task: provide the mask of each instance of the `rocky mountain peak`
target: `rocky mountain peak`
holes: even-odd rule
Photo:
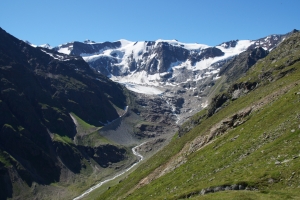
[[[88,44],[93,44],[97,42],[87,39],[86,41],[85,39],[83,43]]]
[[[114,77],[114,81],[125,82],[131,82],[141,84],[154,84],[156,85],[180,83],[179,80],[184,80],[181,78],[176,78],[176,76],[181,75],[183,70],[178,70],[185,67],[186,79],[198,80],[209,75],[217,74],[219,70],[226,62],[242,52],[248,49],[262,48],[269,51],[275,48],[287,35],[275,35],[275,34],[256,40],[233,40],[222,43],[214,47],[211,47],[206,45],[182,43],[176,40],[139,41],[133,42],[122,40],[115,42],[94,43],[89,40],[83,43],[77,42],[57,48],[58,52],[66,53],[73,55],[82,56],[87,63],[99,72],[109,77]]]
[[[230,48],[234,48],[237,44],[238,40],[230,40],[232,41],[225,42],[219,45],[216,46],[221,46],[227,49]]]

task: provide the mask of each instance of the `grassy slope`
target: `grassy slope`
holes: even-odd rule
[[[76,125],[76,129],[77,133],[75,137],[76,139],[74,140],[78,143],[77,144],[85,146],[89,146],[93,147],[101,145],[108,144],[116,145],[111,141],[104,137],[100,135],[98,131],[102,128],[100,127],[96,127],[92,125],[89,124],[83,120],[73,113],[70,113],[70,114],[75,120],[77,124]]]
[[[146,162],[119,184],[100,196],[99,199],[115,199],[127,196],[127,199],[175,199],[182,198],[192,193],[198,193],[204,188],[229,184],[243,183],[256,188],[261,192],[245,191],[232,191],[192,197],[196,199],[238,199],[242,198],[255,199],[278,199],[295,198],[300,195],[299,187],[300,165],[299,151],[300,115],[300,89],[300,66],[299,62],[292,63],[293,60],[298,60],[300,55],[299,44],[299,33],[285,41],[281,47],[275,50],[265,59],[252,68],[242,80],[255,81],[260,82],[260,86],[249,94],[234,101],[214,115],[203,122],[181,138],[174,138],[169,145]],[[153,181],[148,185],[136,190],[131,195],[127,194],[140,180],[165,163],[182,149],[184,145],[198,136],[208,134],[211,127],[225,118],[242,109],[253,105],[253,103],[264,99],[268,94],[271,98],[266,98],[266,103],[258,110],[252,112],[248,121],[217,138],[210,144],[200,150],[186,156],[188,161],[173,171]],[[267,79],[259,79],[260,75],[266,72],[270,72],[272,78],[270,83]],[[280,76],[290,69],[295,70],[282,77]],[[231,140],[234,136],[238,139]],[[283,94],[277,91],[284,91]]]
[[[38,190],[43,191],[35,195],[37,198],[46,199],[51,199],[55,198],[62,199],[70,199],[74,198],[74,194],[79,195],[88,189],[92,186],[108,178],[117,171],[115,167],[121,168],[118,170],[121,171],[128,166],[129,166],[135,161],[136,157],[132,153],[130,148],[117,145],[118,146],[126,149],[128,153],[128,158],[113,165],[111,167],[103,168],[96,170],[85,159],[81,160],[86,167],[80,170],[80,174],[74,175],[73,177],[69,177],[69,181],[73,183],[70,184],[63,182],[52,183],[50,186],[44,188],[38,187],[37,191]],[[89,124],[85,121],[73,113],[71,115],[76,121],[76,125],[77,133],[80,137],[77,140],[78,145],[93,147],[97,147],[103,145],[109,144],[112,145],[116,145],[116,144],[102,136],[97,132],[102,127],[96,127]],[[61,136],[55,133],[53,140],[64,144],[72,148],[74,146],[74,142],[69,137],[65,136]],[[5,159],[7,160],[4,153],[0,152],[0,162]],[[97,165],[91,160],[93,166]],[[29,195],[28,199],[32,197]]]

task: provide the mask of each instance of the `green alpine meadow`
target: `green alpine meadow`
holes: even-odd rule
[[[265,57],[259,60],[242,74],[237,75],[238,79],[233,75],[228,76],[231,68],[225,65],[223,74],[218,80],[214,86],[218,92],[212,97],[210,105],[205,109],[193,116],[181,126],[168,145],[150,158],[142,162],[136,170],[98,196],[97,199],[211,199],[300,199],[300,147],[300,34],[296,32],[281,43]],[[233,65],[241,68],[242,63]]]

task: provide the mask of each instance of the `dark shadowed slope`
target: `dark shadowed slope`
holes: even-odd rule
[[[35,48],[22,41],[17,39],[0,28],[0,134],[0,199],[20,197],[24,200],[37,192],[28,189],[34,184],[49,184],[62,181],[66,173],[77,174],[89,168],[90,160],[94,162],[93,166],[106,167],[111,163],[115,163],[124,160],[127,156],[127,149],[108,144],[99,146],[76,145],[73,141],[76,131],[76,127],[70,115],[72,113],[91,125],[100,126],[119,117],[118,112],[127,105],[127,98],[124,93],[124,88],[105,77],[93,71],[81,57],[64,55],[47,49]]]

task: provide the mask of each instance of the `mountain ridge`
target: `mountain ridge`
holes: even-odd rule
[[[181,43],[175,40],[140,41],[136,42],[132,42],[128,41],[124,42],[117,41],[115,42],[93,43],[84,43],[74,42],[75,46],[72,46],[72,43],[68,43],[69,52],[66,54],[75,55],[80,55],[95,69],[108,76],[127,76],[145,70],[150,75],[158,73],[165,73],[170,72],[170,67],[180,66],[178,62],[182,62],[191,67],[200,61],[207,60],[210,58],[217,58],[224,55],[224,51],[230,49],[235,49],[239,43],[247,43],[237,49],[237,52],[232,54],[232,56],[237,55],[243,51],[249,49],[254,49],[260,47],[264,48],[266,50],[271,50],[286,37],[291,33],[286,34],[275,34],[256,40],[234,40],[222,43],[213,47],[206,45]],[[66,52],[64,45],[55,48],[57,51]],[[127,46],[129,52],[127,54],[123,49]],[[210,61],[212,65],[218,61]],[[224,59],[232,57],[227,55]],[[78,44],[82,45],[80,50]],[[151,84],[149,81],[145,83]],[[159,80],[161,78],[155,77]],[[123,56],[122,60],[119,59]]]

